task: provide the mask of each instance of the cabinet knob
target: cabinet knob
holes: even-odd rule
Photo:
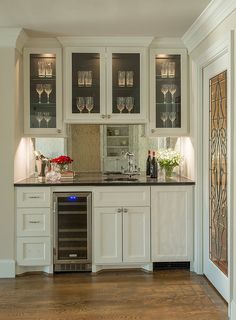
[[[125,207],[123,210],[124,213],[127,213],[128,211],[127,207],[126,209]]]
[[[58,128],[57,133],[61,133],[61,129],[59,129]]]
[[[117,211],[119,213],[120,213],[124,210],[122,208],[118,208]]]
[[[107,118],[110,119],[111,117],[111,115],[108,115]]]
[[[106,115],[103,114],[101,117],[104,119],[105,119]]]

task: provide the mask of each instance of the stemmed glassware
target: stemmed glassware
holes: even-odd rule
[[[126,97],[126,108],[128,111],[130,113],[134,106],[134,98],[132,97]]]
[[[76,100],[76,104],[77,108],[80,112],[81,114],[84,109],[85,107],[85,102],[84,97],[77,97]]]
[[[48,129],[48,125],[51,119],[52,118],[50,113],[49,112],[45,112],[44,111],[43,116],[46,122],[47,127]]]
[[[38,94],[39,98],[39,99],[38,103],[41,104],[41,96],[43,92],[44,88],[43,90],[43,85],[41,84],[36,84],[36,90]]]
[[[162,92],[164,96],[164,100],[163,103],[166,103],[166,95],[169,89],[169,86],[166,84],[164,84],[163,86],[162,84],[161,91]]]
[[[85,102],[86,108],[88,111],[88,113],[92,113],[91,112],[94,107],[94,104],[93,97],[89,96],[91,97],[87,97],[85,98],[86,104]]]
[[[47,97],[47,104],[51,103],[49,101],[49,97],[52,91],[52,87],[51,84],[46,84],[43,86],[45,93],[46,91]]]
[[[170,112],[169,114],[169,118],[172,124],[172,129],[174,126],[174,122],[176,119],[176,112]]]
[[[120,112],[121,114],[123,110],[124,110],[125,106],[125,97],[117,97],[117,108]]]
[[[166,127],[166,122],[168,119],[168,117],[169,113],[167,112],[162,112],[161,115],[161,117],[160,117],[163,122],[163,127]]]
[[[35,115],[35,117],[38,122],[39,128],[41,127],[41,122],[43,119],[43,113],[41,112],[36,112]]]
[[[169,87],[169,92],[171,93],[172,99],[172,103],[173,105],[175,101],[174,100],[174,95],[176,92],[177,88],[175,84],[171,84]]]

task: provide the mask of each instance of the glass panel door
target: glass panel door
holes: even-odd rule
[[[156,71],[155,73],[156,77],[155,81],[156,85],[155,89],[156,91],[156,118],[155,120],[156,124],[156,128],[181,128],[181,55],[175,54],[156,54],[155,65]]]
[[[79,113],[84,114],[100,114],[100,53],[72,53],[72,113],[75,114]]]
[[[112,114],[139,114],[140,112],[140,53],[112,53]]]
[[[56,54],[30,54],[30,128],[56,128],[56,62]]]

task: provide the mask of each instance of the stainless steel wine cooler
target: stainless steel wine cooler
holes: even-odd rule
[[[92,254],[91,229],[91,192],[83,192],[69,193],[63,192],[59,193],[55,192],[54,195],[54,272],[60,272],[65,271],[69,272],[82,271],[91,271]]]

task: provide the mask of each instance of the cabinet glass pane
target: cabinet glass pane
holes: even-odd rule
[[[56,54],[30,54],[30,128],[56,128]]]
[[[156,128],[181,128],[181,55],[167,55],[162,54],[156,56]]]
[[[72,113],[100,113],[100,53],[73,53],[72,56]]]
[[[140,113],[140,54],[136,53],[113,53],[112,56],[112,113]]]

